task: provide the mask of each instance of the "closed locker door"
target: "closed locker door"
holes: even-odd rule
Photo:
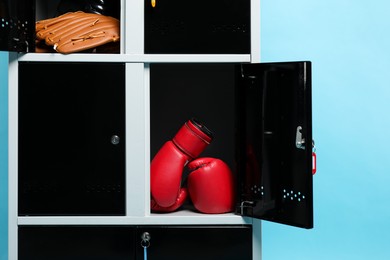
[[[177,260],[181,259],[194,260],[202,259],[207,260],[238,260],[252,260],[252,227],[239,225],[237,226],[215,225],[213,226],[153,226],[149,227],[145,226],[138,228],[135,237],[136,251],[137,259],[144,259],[144,254],[149,259],[164,259]],[[148,241],[143,240],[147,237]]]
[[[171,0],[167,1],[163,0],[156,0],[154,8],[149,0],[145,0],[145,53],[166,54],[250,54],[250,0],[245,0],[235,1],[229,0],[213,1],[205,0],[191,1]]]
[[[134,244],[134,228],[127,226],[20,226],[18,232],[19,236],[18,255],[18,260],[133,260],[135,255]]]
[[[18,158],[19,172],[19,215],[125,215],[125,90],[125,65],[118,63],[58,63],[20,62],[19,69],[19,152]]]

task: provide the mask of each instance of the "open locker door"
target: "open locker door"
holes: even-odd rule
[[[0,0],[0,50],[3,51],[28,52],[33,52],[35,48],[35,0]]]
[[[237,201],[237,214],[305,228],[313,228],[312,141],[311,97],[311,62],[284,62],[280,63],[242,64],[237,90],[237,166],[239,189],[239,197]]]

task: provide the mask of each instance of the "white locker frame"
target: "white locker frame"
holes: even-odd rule
[[[9,225],[8,229],[9,259],[14,260],[18,259],[18,235],[17,231],[19,225],[239,225],[246,224],[252,225],[253,260],[261,260],[261,220],[238,216],[232,213],[216,215],[199,214],[183,210],[172,213],[155,215],[150,213],[150,136],[149,67],[150,63],[161,62],[165,63],[188,62],[194,63],[201,62],[212,62],[216,63],[233,62],[260,62],[260,0],[251,0],[251,54],[229,55],[156,55],[144,54],[144,8],[143,1],[129,1],[121,0],[121,24],[126,26],[121,26],[121,47],[120,54],[73,54],[67,55],[57,54],[27,53],[29,54],[9,53],[9,97],[8,104],[9,114],[8,129],[9,137],[8,164],[9,178],[8,217]],[[114,217],[55,217],[18,217],[18,65],[18,61],[73,62],[119,62],[126,63],[126,124],[137,122],[137,128],[126,127],[126,161],[132,161],[132,170],[126,169],[126,216]],[[138,171],[138,175],[130,174]]]

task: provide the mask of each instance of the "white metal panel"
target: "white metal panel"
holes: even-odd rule
[[[144,87],[144,64],[140,63],[128,63],[126,66],[126,208],[127,216],[145,216],[145,204],[147,199],[145,195],[147,195],[145,174],[148,172],[149,158],[147,154],[148,149],[146,147],[149,142],[146,134],[148,130],[146,127],[145,114],[148,112],[145,110],[147,98]]]
[[[145,202],[144,206],[145,210],[145,216],[149,216],[151,211],[150,200],[151,200],[150,183],[150,161],[151,163],[150,154],[150,67],[147,62],[144,66],[144,93],[145,97],[144,102],[144,120],[145,132],[144,130],[145,136],[145,170],[144,174],[145,188],[145,195],[144,193]]]
[[[252,232],[253,254],[253,260],[261,260],[262,258],[262,228],[261,224],[262,224],[261,220],[255,219],[253,219],[252,228]]]
[[[122,217],[118,216],[106,217],[99,216],[65,217],[18,217],[18,225],[236,225],[251,224],[253,219],[249,218],[243,217],[230,213],[224,214],[202,214],[186,210],[181,210],[173,213],[153,214],[147,217],[144,216],[140,217],[134,216]]]
[[[260,0],[251,0],[251,62],[254,63],[259,63],[261,58],[260,49],[261,23],[261,21]]]
[[[29,61],[62,62],[115,62],[138,63],[152,63],[156,62],[169,63],[188,63],[190,62],[195,63],[199,62],[200,63],[213,62],[217,63],[244,62],[251,62],[251,55],[246,54],[240,55],[191,55],[149,54],[145,55],[141,54],[93,54],[77,53],[65,55],[56,53],[29,53],[18,56],[20,61]]]
[[[144,54],[144,1],[136,1],[132,0],[130,1],[122,1],[122,7],[125,11],[125,15],[124,26],[124,34],[125,44],[125,54]]]
[[[8,245],[9,255],[8,259],[17,259],[18,227],[17,228],[18,206],[18,67],[17,54],[12,52],[9,54],[8,95]]]

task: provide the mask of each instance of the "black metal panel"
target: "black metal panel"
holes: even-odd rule
[[[250,0],[242,0],[238,1],[230,0],[211,1],[209,0],[187,1],[177,0],[156,0],[156,6],[153,8],[151,4],[151,0],[145,0],[145,53],[162,54],[250,54]]]
[[[237,121],[238,137],[237,151],[238,171],[246,174],[240,174],[240,196],[237,207],[238,213],[281,223],[308,228],[313,228],[312,164],[312,132],[311,109],[311,62],[292,62],[290,63],[256,64],[243,65],[241,85],[237,89],[237,99],[239,116]],[[305,149],[296,147],[296,136],[298,127],[302,127],[302,134],[306,142]]]
[[[165,226],[155,227],[151,227],[142,227],[138,228],[135,240],[136,242],[136,259],[143,259],[144,250],[142,246],[141,237],[144,232],[148,232],[150,236],[150,244],[147,250],[148,259],[161,259],[180,260],[184,258],[188,260],[216,260],[214,259],[223,260],[252,260],[252,226]]]
[[[0,50],[5,51],[32,52],[35,50],[35,0],[0,0]]]
[[[19,67],[19,207],[19,215],[125,215],[125,64],[119,63],[58,63],[20,62]],[[121,139],[118,144],[113,143],[111,138],[116,135]]]
[[[18,230],[18,260],[77,260],[96,259],[127,260],[135,259],[134,242],[134,228],[119,226],[21,226]]]

